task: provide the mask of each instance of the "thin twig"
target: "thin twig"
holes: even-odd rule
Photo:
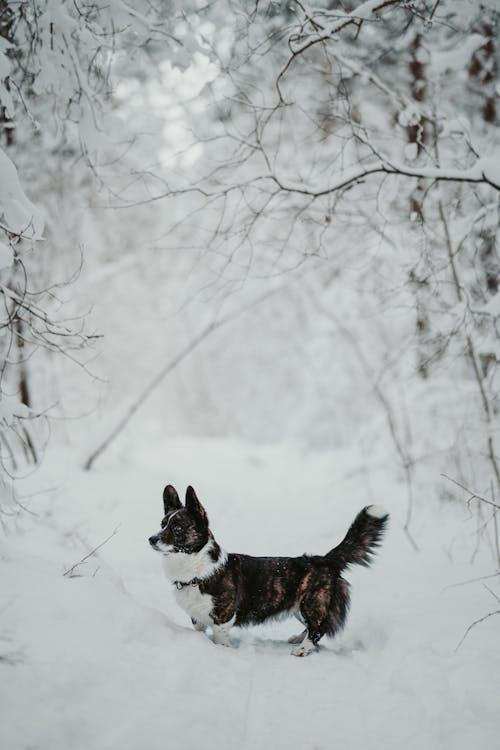
[[[63,576],[75,577],[72,574],[76,567],[84,563],[87,559],[91,557],[101,548],[112,538],[116,535],[119,529],[119,526],[114,529],[114,530],[109,536],[92,550],[79,561],[70,568],[63,573]]]
[[[484,588],[495,598],[498,603],[500,603],[500,598],[488,585],[484,584],[483,583]]]
[[[492,574],[487,575],[472,579],[470,579],[456,583],[447,585],[444,589],[445,590],[470,584],[475,583],[492,578],[496,577],[500,575],[500,569],[498,571]]]
[[[478,500],[491,506],[497,509],[500,509],[500,505],[485,498],[472,491],[458,481],[454,479],[443,473],[440,475],[445,478],[461,488],[469,494],[469,499],[468,497],[467,504],[468,504],[473,500]]]
[[[458,650],[471,630],[478,624],[495,615],[500,614],[500,609],[495,611],[491,612],[480,618],[471,623],[465,632],[463,636],[455,648],[455,652]]]

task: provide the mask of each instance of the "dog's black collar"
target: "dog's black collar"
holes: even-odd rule
[[[195,577],[189,581],[185,582],[178,580],[173,581],[174,584],[178,590],[183,590],[181,589],[187,586],[199,586],[202,581],[203,580],[196,577]]]

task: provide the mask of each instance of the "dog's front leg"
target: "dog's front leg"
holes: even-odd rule
[[[236,617],[234,606],[225,602],[219,602],[214,608],[211,617],[213,624],[213,642],[218,645],[231,646],[229,633],[235,621]],[[227,606],[222,606],[224,604]]]
[[[202,623],[195,618],[191,617],[192,624],[195,630],[198,631],[205,632],[207,628],[207,626]]]
[[[218,645],[226,646],[230,646],[231,644],[229,636],[229,633],[231,629],[232,623],[228,623],[223,625],[213,625],[213,642]]]

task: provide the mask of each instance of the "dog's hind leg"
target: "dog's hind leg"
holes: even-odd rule
[[[302,644],[291,651],[292,655],[301,657],[309,655],[316,647],[320,639],[327,631],[325,620],[326,610],[325,610],[322,592],[318,592],[303,601],[301,605],[301,614],[307,629],[295,640],[288,640],[292,643]]]
[[[305,629],[302,633],[290,636],[288,639],[288,643],[293,644],[298,644],[302,643],[305,638],[307,634],[307,629]]]
[[[319,641],[324,635],[333,636],[343,628],[349,607],[349,585],[344,579],[338,578],[333,584],[320,586],[312,593],[305,597],[301,604],[300,611],[307,627],[307,635],[300,646],[291,652],[296,656],[305,656],[309,654],[316,648]]]
[[[298,644],[302,643],[307,634],[307,627],[303,632],[293,635],[288,638],[288,643],[294,644]],[[295,611],[294,615],[299,622],[303,625],[307,624],[306,623],[300,611]]]

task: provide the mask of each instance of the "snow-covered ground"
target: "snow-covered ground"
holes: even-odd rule
[[[465,749],[498,747],[500,678],[499,618],[492,617],[473,628],[459,649],[455,650],[469,624],[499,606],[481,582],[453,585],[493,573],[496,567],[484,541],[475,555],[476,523],[464,506],[434,504],[429,497],[417,505],[414,532],[421,549],[415,553],[403,532],[405,487],[390,484],[383,473],[359,474],[359,455],[305,452],[295,445],[260,447],[225,440],[181,439],[161,443],[144,435],[140,450],[106,456],[90,474],[72,467],[72,458],[59,452],[31,482],[47,492],[23,499],[28,509],[1,543],[0,638],[0,747],[4,750],[72,750],[257,749],[316,750]],[[373,568],[351,570],[352,610],[344,632],[336,640],[323,640],[320,650],[304,660],[291,657],[286,637],[298,629],[294,620],[233,633],[233,648],[216,647],[205,635],[193,631],[187,616],[175,605],[171,587],[163,577],[159,558],[148,548],[147,537],[157,529],[162,513],[161,492],[167,481],[182,489],[193,483],[207,509],[216,538],[226,549],[254,554],[296,554],[327,551],[342,538],[350,521],[362,506],[374,502],[385,505],[392,514],[390,530]],[[116,530],[114,536],[70,575],[62,575]],[[59,477],[63,464],[67,481],[54,487],[52,477]],[[485,581],[498,593],[498,577]]]

